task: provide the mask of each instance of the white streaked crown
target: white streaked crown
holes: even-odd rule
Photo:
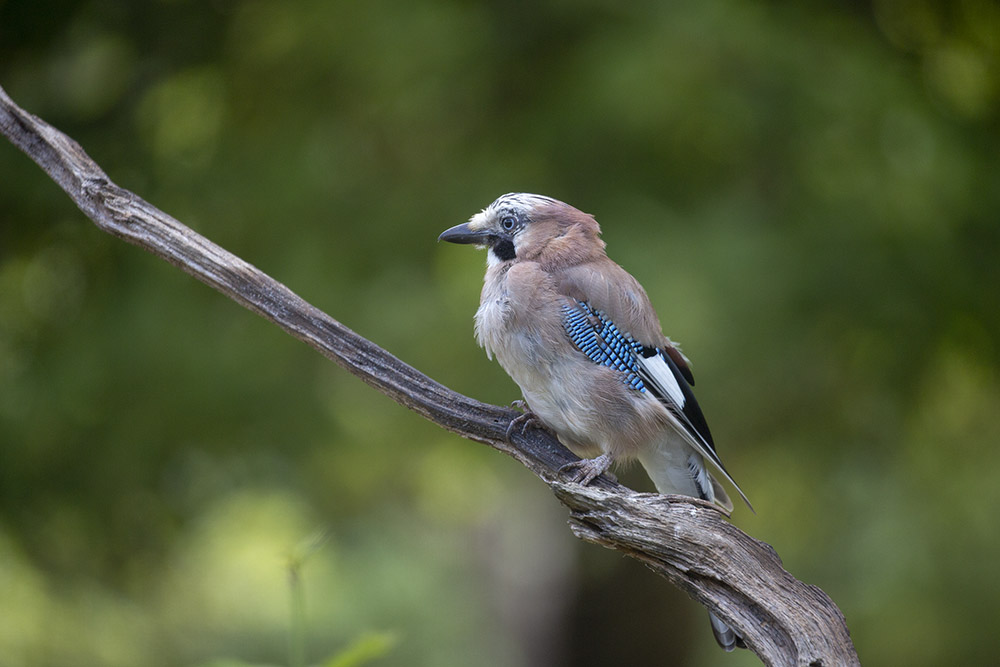
[[[527,193],[508,193],[499,197],[487,207],[487,210],[492,210],[496,211],[509,208],[515,208],[526,211],[529,211],[537,206],[549,204],[557,204],[562,203],[552,198],[542,195]]]
[[[490,225],[497,216],[510,211],[516,211],[521,213],[526,217],[530,217],[530,212],[536,208],[544,205],[561,204],[558,200],[542,195],[527,193],[508,193],[499,197],[479,213],[473,216],[469,221],[470,228],[477,230],[483,229]]]

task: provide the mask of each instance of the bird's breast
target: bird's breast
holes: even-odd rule
[[[475,329],[477,340],[491,358],[503,348],[505,338],[509,335],[508,331],[511,321],[511,306],[507,289],[504,281],[487,281],[482,292],[480,305],[475,317]]]

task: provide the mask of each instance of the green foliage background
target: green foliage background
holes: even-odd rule
[[[17,102],[73,136],[120,183],[280,280],[361,334],[458,391],[498,404],[517,399],[516,387],[474,344],[471,328],[485,257],[434,239],[508,190],[543,192],[574,204],[601,220],[611,254],[646,285],[668,332],[694,360],[698,394],[729,467],[754,501],[758,515],[737,508],[734,522],[775,546],[791,573],[826,590],[841,607],[866,665],[986,664],[992,660],[1000,610],[1000,419],[1000,275],[1000,7],[989,0],[570,2],[246,0],[0,0],[0,82]],[[302,566],[308,660],[318,662],[372,633],[391,633],[383,665],[751,665],[754,657],[717,651],[703,610],[630,560],[572,539],[561,508],[542,485],[510,460],[426,424],[269,325],[164,263],[97,231],[25,156],[6,144],[0,146],[0,666],[286,664],[292,614],[287,571],[301,545],[326,530],[327,540]],[[627,471],[625,482],[649,489],[641,472]]]

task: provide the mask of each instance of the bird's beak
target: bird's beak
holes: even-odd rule
[[[446,230],[439,236],[438,241],[445,241],[460,244],[469,244],[486,245],[488,233],[484,231],[478,231],[469,227],[468,223],[463,223]]]

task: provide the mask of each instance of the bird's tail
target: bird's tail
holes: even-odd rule
[[[713,633],[717,642],[725,651],[729,652],[737,648],[747,648],[743,638],[739,635],[729,626],[715,615],[709,611],[710,620]]]
[[[680,494],[703,499],[720,505],[730,512],[733,507],[732,502],[721,485],[707,470],[704,459],[701,455],[686,448],[671,447],[667,442],[640,455],[639,460],[661,494]],[[728,625],[714,614],[709,612],[712,630],[716,640],[721,647],[728,652],[738,648],[747,648],[743,638]]]

